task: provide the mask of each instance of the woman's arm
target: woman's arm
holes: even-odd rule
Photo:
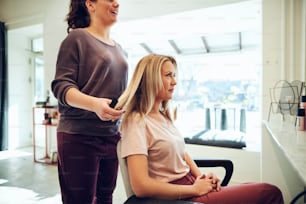
[[[111,102],[111,100],[106,98],[99,98],[84,94],[84,93],[75,88],[70,88],[67,92],[65,98],[67,103],[71,106],[82,109],[90,111],[95,112],[98,117],[102,120],[117,120],[122,115],[123,111],[121,110],[116,110],[112,108],[111,109],[109,105]]]
[[[198,167],[194,161],[186,151],[185,154],[185,160],[189,167],[190,167],[190,171],[192,175],[196,177],[200,176],[204,176],[203,175]]]
[[[179,185],[162,182],[151,178],[148,173],[148,161],[146,155],[132,155],[127,157],[127,163],[129,175],[131,186],[136,196],[141,197],[152,197],[166,199],[180,199],[190,197],[203,195],[213,190],[215,186],[212,182],[212,180],[207,178],[202,178],[198,177],[193,185]]]

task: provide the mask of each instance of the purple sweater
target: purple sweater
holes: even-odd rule
[[[78,134],[98,136],[110,136],[116,134],[118,130],[118,122],[104,121],[100,120],[94,112],[87,111],[69,106],[65,100],[65,96],[68,89],[73,87],[78,89],[82,92],[91,96],[107,98],[119,97],[126,88],[128,71],[128,66],[124,56],[121,47],[117,44],[113,46],[104,43],[93,36],[83,29],[75,29],[69,33],[67,37],[63,41],[60,47],[57,60],[55,77],[51,84],[52,91],[54,95],[58,100],[60,119],[57,131],[72,134]]]

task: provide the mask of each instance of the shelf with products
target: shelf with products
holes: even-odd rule
[[[56,141],[56,130],[59,117],[58,110],[57,106],[44,106],[40,107],[33,107],[33,150],[34,162],[49,164],[57,164],[57,156],[56,145],[52,144]]]

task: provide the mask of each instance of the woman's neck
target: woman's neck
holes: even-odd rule
[[[85,28],[89,33],[99,40],[111,45],[115,44],[114,43],[112,39],[111,41],[110,34],[110,29],[108,28],[101,28],[94,25],[90,25],[89,27]]]
[[[155,102],[153,107],[151,111],[150,112],[150,113],[155,114],[160,114],[160,107],[161,103],[159,102]]]

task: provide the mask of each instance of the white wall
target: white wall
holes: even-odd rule
[[[306,0],[262,0],[263,22],[263,31],[262,35],[263,45],[263,89],[263,98],[262,102],[263,112],[263,119],[267,119],[269,111],[270,98],[269,91],[278,80],[286,80],[290,81],[297,80],[305,81],[306,75],[305,57],[306,55],[305,51],[306,45],[305,41],[306,35],[305,31],[306,25],[305,21],[306,9]]]
[[[65,21],[65,17],[67,13],[69,5],[69,0],[53,0],[48,3],[47,7],[48,9],[45,16],[44,27],[44,59],[46,72],[45,73],[45,89],[47,90],[51,90],[50,84],[54,77],[57,54],[59,47],[61,42],[67,34],[66,30],[67,28],[67,24]],[[50,91],[51,95],[51,103],[56,104],[56,101],[51,91]]]
[[[30,40],[27,35],[24,34],[25,30],[22,28],[18,29],[12,29],[8,31],[8,47],[10,48],[8,51],[8,74],[9,78],[8,83],[8,90],[9,94],[8,105],[9,108],[8,113],[8,135],[11,135],[8,139],[9,149],[14,149],[20,147],[28,146],[32,144],[32,120],[33,94],[33,60],[30,52],[31,48]],[[32,27],[28,29],[32,29],[36,26],[32,26]]]

